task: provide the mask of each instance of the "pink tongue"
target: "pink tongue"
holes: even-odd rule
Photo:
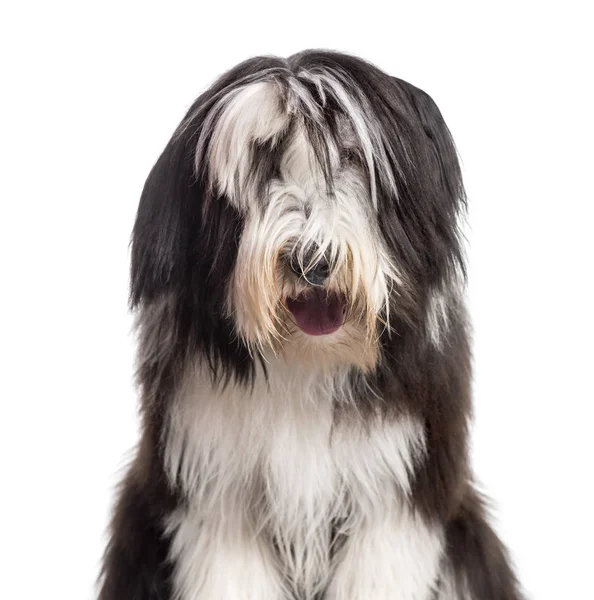
[[[335,332],[343,325],[345,317],[345,302],[336,295],[327,295],[325,291],[321,290],[315,290],[311,295],[301,296],[295,299],[287,299],[287,305],[300,329],[311,336],[326,335]]]

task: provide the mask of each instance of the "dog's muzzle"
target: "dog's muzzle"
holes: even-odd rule
[[[346,300],[343,295],[332,292],[324,287],[331,274],[331,266],[328,258],[329,252],[324,255],[320,255],[319,248],[315,245],[308,248],[306,252],[294,251],[289,260],[289,265],[293,273],[302,281],[308,284],[308,289],[296,297],[286,299],[287,306],[296,324],[304,333],[314,336],[327,335],[333,333],[342,327],[345,321],[346,313]]]

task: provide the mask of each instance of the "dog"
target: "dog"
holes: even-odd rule
[[[304,51],[288,58],[260,57],[247,60],[223,75],[194,102],[150,173],[141,196],[131,241],[131,306],[136,311],[142,436],[118,495],[99,585],[100,600],[517,600],[522,594],[505,548],[489,524],[484,499],[476,489],[469,463],[468,435],[471,412],[471,362],[468,321],[464,305],[465,269],[460,223],[465,214],[466,200],[455,144],[437,106],[426,93],[357,57],[329,51]]]

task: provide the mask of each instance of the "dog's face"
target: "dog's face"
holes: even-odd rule
[[[311,366],[353,365],[370,371],[382,357],[382,341],[406,324],[433,335],[440,315],[460,258],[456,221],[463,194],[455,153],[448,131],[432,101],[416,88],[387,76],[361,60],[330,53],[305,53],[288,59],[256,59],[244,63],[219,80],[191,109],[148,179],[134,230],[132,302],[155,303],[167,298],[175,319],[183,321],[191,333],[186,340],[215,362],[224,360],[231,348],[264,357],[272,355]]]
[[[208,161],[209,185],[241,213],[244,224],[236,262],[229,284],[227,310],[244,342],[266,354],[267,348],[294,360],[328,363],[348,361],[367,366],[375,363],[379,323],[387,327],[390,293],[401,287],[398,272],[379,229],[375,183],[373,147],[367,121],[360,106],[348,105],[330,115],[323,115],[324,104],[313,97],[309,89],[296,78],[282,84],[273,79],[246,85],[222,97],[219,117],[213,127],[211,137],[200,145],[200,160]],[[329,94],[333,90],[320,75],[317,84]]]

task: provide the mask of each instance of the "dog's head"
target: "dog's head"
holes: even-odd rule
[[[254,357],[274,355],[313,366],[353,365],[369,371],[381,360],[383,343],[402,328],[411,328],[435,344],[442,336],[462,265],[457,219],[465,198],[452,139],[435,104],[425,93],[357,58],[336,53],[312,51],[285,59],[256,57],[226,73],[194,103],[149,176],[144,189],[133,234],[132,273],[132,303],[168,322],[170,342],[186,352],[202,353],[213,366],[245,372]]]

